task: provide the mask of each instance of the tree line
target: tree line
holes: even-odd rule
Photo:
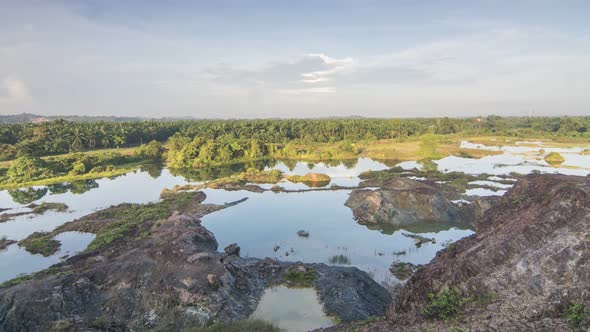
[[[0,160],[10,160],[20,156],[43,156],[98,149],[137,146],[153,141],[164,142],[170,140],[174,135],[173,144],[193,144],[203,150],[203,160],[207,159],[207,154],[222,154],[222,159],[233,158],[236,151],[241,151],[249,157],[268,152],[261,151],[270,144],[305,143],[319,143],[384,139],[396,139],[401,140],[429,133],[445,135],[450,134],[524,136],[548,136],[589,137],[590,117],[509,117],[489,116],[481,118],[382,119],[305,119],[221,120],[144,121],[130,122],[96,122],[82,123],[59,120],[33,124],[0,124]]]

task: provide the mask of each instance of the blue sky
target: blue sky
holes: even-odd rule
[[[376,117],[506,115],[574,115],[589,114],[590,98],[590,1],[401,1],[344,0],[340,1],[36,1],[3,1],[0,6],[0,114],[25,112],[52,114],[219,117],[225,118],[346,116],[357,115]]]

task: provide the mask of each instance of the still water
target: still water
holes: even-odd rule
[[[288,288],[281,285],[267,289],[262,297],[256,310],[249,318],[263,320],[269,322],[285,331],[292,332],[302,332],[320,328],[330,327],[335,323],[324,313],[315,290],[311,288]]]

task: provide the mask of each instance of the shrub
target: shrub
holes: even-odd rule
[[[290,268],[289,268],[283,277],[283,280],[286,285],[290,287],[310,287],[312,286],[317,274],[315,270],[311,268],[306,268],[302,266],[295,266]]]
[[[59,248],[61,244],[60,241],[53,239],[53,235],[51,233],[39,232],[35,232],[25,239],[19,242],[19,246],[23,247],[29,252],[33,254],[41,254],[46,257],[51,255],[55,253]]]
[[[464,306],[468,300],[462,296],[461,292],[452,288],[446,288],[437,292],[433,292],[428,295],[429,304],[423,311],[423,313],[426,317],[440,319],[447,321],[455,317],[461,313]]]
[[[560,154],[556,152],[552,152],[547,155],[544,158],[547,163],[552,164],[560,164],[564,162],[565,160],[565,158]]]
[[[566,310],[564,317],[571,327],[577,330],[581,330],[587,328],[589,325],[589,320],[588,311],[585,305],[582,303],[576,302],[578,303],[572,303]]]

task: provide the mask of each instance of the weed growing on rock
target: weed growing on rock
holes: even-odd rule
[[[296,267],[292,267],[287,270],[283,277],[283,281],[287,286],[292,287],[310,287],[312,286],[317,274],[315,270],[311,268],[306,268],[302,266],[298,266]]]
[[[453,288],[446,288],[437,292],[433,292],[428,295],[429,304],[423,311],[423,313],[426,317],[440,319],[447,321],[459,315],[462,311],[464,306],[467,302],[467,299],[462,295],[460,291]]]
[[[29,253],[34,254],[41,254],[46,257],[51,255],[55,253],[59,248],[61,244],[60,241],[53,239],[53,235],[50,233],[40,232],[36,232],[31,235],[25,239],[19,242],[19,246],[24,247]]]
[[[579,331],[584,330],[589,327],[589,315],[587,307],[582,303],[576,302],[578,303],[573,303],[567,308],[565,312],[564,317],[568,323],[574,330]]]

